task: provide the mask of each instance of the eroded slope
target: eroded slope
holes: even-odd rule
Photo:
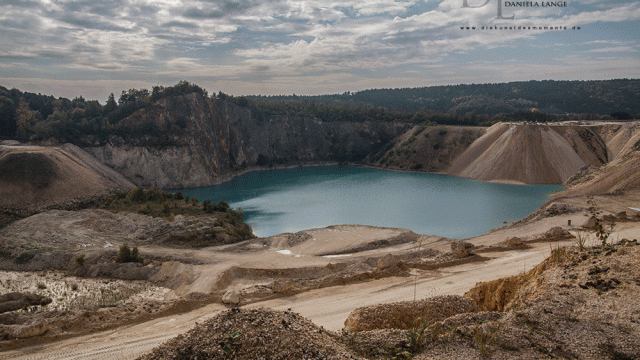
[[[499,123],[488,129],[486,134],[477,140],[459,157],[455,160],[447,172],[452,175],[488,181],[512,181],[530,184],[562,184],[585,165],[599,165],[606,161],[606,146],[588,127],[577,127]]]
[[[119,174],[96,160],[84,151],[73,145],[68,144],[61,146],[49,147],[39,146],[0,145],[0,207],[19,210],[30,210],[79,199],[83,199],[99,195],[103,195],[114,189],[129,190],[135,186]]]

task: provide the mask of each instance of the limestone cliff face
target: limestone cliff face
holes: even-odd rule
[[[161,123],[178,119],[186,123],[185,133],[179,139],[180,146],[158,147],[139,146],[114,139],[104,146],[85,149],[102,162],[115,169],[137,185],[146,187],[175,188],[205,186],[215,184],[246,167],[265,166],[276,164],[300,164],[330,161],[348,161],[361,160],[386,142],[410,128],[409,124],[362,122],[323,122],[314,118],[290,116],[279,116],[263,119],[256,118],[248,108],[240,107],[228,101],[214,100],[195,94],[162,99],[150,106],[138,111],[122,121],[142,123],[151,120]]]

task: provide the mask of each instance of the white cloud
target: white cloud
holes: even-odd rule
[[[640,4],[636,2],[612,2],[597,0],[568,2],[589,10],[579,12],[568,9],[504,9],[506,17],[515,13],[516,20],[496,20],[496,0],[481,8],[462,8],[462,0],[366,0],[362,1],[288,0],[123,0],[33,1],[23,0],[0,5],[0,22],[4,36],[0,38],[0,69],[39,78],[66,76],[77,71],[80,77],[177,80],[187,76],[192,81],[224,83],[231,87],[247,89],[252,81],[267,89],[281,89],[298,84],[316,81],[325,89],[343,84],[357,88],[389,81],[387,86],[405,86],[416,83],[415,74],[424,73],[435,82],[459,79],[462,73],[477,81],[482,70],[461,61],[462,56],[488,58],[483,64],[489,69],[501,59],[497,54],[508,59],[527,59],[529,69],[540,69],[545,52],[560,48],[587,56],[583,68],[591,67],[591,73],[623,74],[631,68],[616,61],[612,67],[596,56],[612,52],[638,52],[638,41],[615,42],[606,28],[601,36],[596,30],[637,21],[640,17]],[[459,26],[472,25],[516,24],[522,26],[536,26],[549,19],[567,26],[591,26],[588,34],[594,38],[589,41],[573,41],[574,34],[548,35],[543,31],[514,32],[460,31]],[[513,70],[502,73],[486,70],[494,76],[525,76]],[[538,49],[534,55],[525,57],[524,42],[528,49]],[[485,0],[468,0],[475,5]],[[234,87],[233,80],[245,85]],[[556,72],[539,70],[551,76]]]

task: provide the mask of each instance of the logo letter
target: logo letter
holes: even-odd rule
[[[470,8],[479,8],[484,6],[488,4],[491,0],[486,0],[485,3],[479,6],[469,6],[468,4],[468,0],[463,0],[463,8],[467,7]],[[500,2],[502,0],[498,0],[500,4]]]
[[[515,18],[515,14],[510,17],[506,18],[502,16],[502,0],[498,0],[498,4],[497,19],[513,19]]]

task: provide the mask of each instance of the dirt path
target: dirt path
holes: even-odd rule
[[[28,347],[0,354],[0,359],[120,359],[133,359],[169,339],[188,330],[195,324],[213,316],[226,307],[218,304],[213,304],[185,314],[161,318],[145,323],[43,345]],[[336,331],[342,329],[344,321],[350,312],[360,306],[393,301],[414,300],[414,277],[409,278],[389,278],[357,284],[319,289],[283,298],[251,304],[250,307],[268,307],[281,310],[290,308],[325,328]],[[549,253],[549,244],[540,244],[532,249],[525,251],[514,251],[484,255],[495,257],[485,262],[466,264],[437,271],[420,272],[417,288],[417,298],[421,298],[444,294],[463,294],[479,281],[486,281],[520,273],[533,267],[543,260]]]

